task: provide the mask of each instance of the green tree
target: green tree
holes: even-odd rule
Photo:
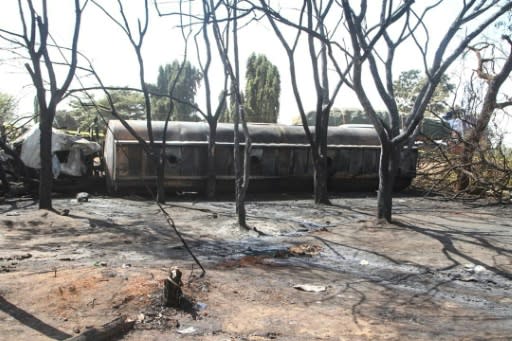
[[[69,129],[74,129],[87,130],[94,124],[98,124],[100,129],[106,129],[106,122],[114,118],[110,110],[110,105],[106,95],[96,101],[92,98],[76,98],[70,102],[71,111],[67,112],[57,112],[56,123],[60,126],[65,126]],[[136,120],[145,119],[144,104],[144,98],[141,92],[126,90],[111,90],[110,94],[113,103],[120,116],[125,119],[129,119]],[[72,116],[78,124],[75,128],[71,128],[62,122],[72,123],[65,117],[68,115]]]
[[[167,96],[170,95],[175,99],[173,102],[173,110],[171,114],[171,120],[180,121],[197,121],[195,106],[196,106],[195,99],[196,93],[202,79],[202,75],[200,71],[191,65],[188,61],[183,64],[176,60],[171,64],[167,64],[159,67],[157,81],[155,85],[150,84],[148,88],[151,92]],[[153,114],[155,119],[161,120],[165,119],[169,110],[169,98],[163,97],[153,96]]]
[[[393,88],[395,97],[400,114],[409,114],[421,90],[425,85],[427,81],[420,70],[410,70],[401,72],[397,80],[393,82]],[[449,110],[449,106],[446,101],[455,87],[450,81],[449,77],[446,74],[441,77],[441,80],[434,93],[426,109],[427,112],[440,116],[439,115]]]
[[[77,130],[81,126],[77,120],[77,118],[72,112],[65,110],[60,110],[56,112],[53,126],[59,129],[72,130]]]
[[[344,124],[371,124],[369,119],[361,109],[354,109],[348,108],[342,109],[338,108],[334,108],[330,110],[328,125],[331,126],[336,126]],[[307,122],[310,125],[314,125],[316,120],[316,111],[312,110],[306,114]],[[388,120],[387,112],[383,111],[377,111],[377,115],[384,121]],[[295,117],[291,124],[297,125],[302,125],[300,115]]]
[[[230,87],[230,91],[227,96],[228,98],[224,103],[223,107],[221,108],[222,112],[220,116],[219,121],[225,123],[234,123],[234,117],[236,114],[235,108],[236,106],[236,89],[232,84]],[[246,104],[244,92],[240,92],[240,101]],[[219,95],[219,103],[224,95],[222,91]],[[247,111],[246,109],[245,114],[246,122],[247,120]],[[258,121],[261,122],[263,121]]]
[[[279,111],[280,81],[280,76],[277,67],[270,62],[264,55],[257,55],[254,53],[248,58],[246,73],[246,85],[245,94],[247,122],[254,122],[276,123]]]
[[[118,90],[109,92],[116,109],[123,118],[136,120],[145,119],[144,102],[144,98],[142,93],[134,91],[126,90]],[[110,106],[106,97],[104,97],[98,101],[98,105],[102,108],[109,108]],[[100,112],[107,120],[112,118],[112,117],[109,111],[102,109]]]
[[[219,117],[219,122],[228,123],[232,123],[233,119],[232,115],[233,113],[231,109],[232,105],[231,104],[231,99],[228,104],[228,101],[224,100],[223,104],[221,108],[220,107],[221,113]],[[223,98],[226,95],[223,90],[219,95],[218,98],[219,102],[221,102]]]
[[[13,118],[17,105],[16,101],[14,97],[8,94],[0,92],[0,124],[4,122],[7,122]]]

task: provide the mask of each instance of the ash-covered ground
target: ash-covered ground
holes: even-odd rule
[[[194,198],[170,198],[164,208],[206,271],[204,276],[158,206],[151,201],[133,196],[118,198],[90,196],[88,202],[79,202],[74,198],[54,199],[55,212],[40,211],[33,199],[9,200],[0,205],[0,340],[41,340],[64,339],[93,326],[101,325],[122,314],[137,321],[133,331],[123,337],[127,340],[449,340],[508,340],[512,334],[512,215],[509,205],[490,204],[482,201],[458,202],[402,194],[394,200],[394,224],[377,224],[374,219],[377,198],[371,194],[342,194],[332,199],[333,206],[315,206],[310,198],[282,195],[251,198],[247,205],[249,225],[261,232],[247,231],[237,226],[233,203],[229,201],[205,201]],[[192,311],[161,307],[162,281],[171,266],[178,266],[184,274],[184,293],[193,305]]]

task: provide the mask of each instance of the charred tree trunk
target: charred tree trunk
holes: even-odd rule
[[[240,142],[239,125],[239,115],[237,112],[234,117],[234,152],[234,166],[235,188],[236,213],[238,217],[238,222],[241,227],[246,227],[246,219],[245,198],[245,194],[243,190],[243,184],[244,180],[243,177],[242,164],[240,154]]]
[[[217,120],[214,119],[209,122],[209,127],[208,148],[207,152],[208,156],[207,180],[206,189],[207,197],[210,199],[214,198],[216,193],[216,169],[215,165],[216,153],[216,140]]]
[[[377,219],[382,220],[382,219],[388,222],[392,222],[392,203],[393,191],[398,164],[400,157],[400,148],[394,145],[390,142],[382,142],[379,169],[379,183],[377,201]]]
[[[248,129],[245,119],[245,115],[242,107],[241,116],[243,129],[245,137],[245,141],[243,157],[243,161],[242,176],[239,193],[239,201],[243,203],[243,208],[241,207],[239,218],[239,225],[243,227],[248,228],[246,218],[245,199],[249,184],[250,170],[250,160],[251,144],[251,140]]]
[[[234,181],[236,181],[236,211],[238,219],[238,222],[239,226],[243,227],[247,227],[246,216],[245,200],[244,195],[242,189],[242,184],[243,180],[242,178],[238,178]]]
[[[156,153],[156,148],[153,141],[150,149],[154,154],[154,160],[157,165],[157,184],[156,182],[157,190],[157,197],[156,199],[158,203],[165,203],[166,199],[165,182],[165,167],[167,156],[166,152],[167,136],[167,130],[170,117],[172,110],[172,104],[169,111],[167,114],[164,126],[162,140],[161,144],[160,153]]]
[[[156,193],[157,191],[157,196],[156,200],[160,203],[165,203],[166,199],[165,192],[165,163],[166,159],[165,148],[165,144],[163,144],[162,149],[160,155],[156,158],[157,168],[157,186]]]
[[[328,176],[327,157],[320,157],[315,161],[314,170],[314,198],[315,204],[330,204],[328,193]]]
[[[2,189],[6,195],[10,190],[10,185],[7,179],[7,178],[6,174],[2,165],[0,163],[0,180],[2,184]]]
[[[52,191],[53,183],[52,160],[52,126],[53,116],[50,108],[45,112],[41,111],[40,125],[39,123],[40,135],[40,157],[41,165],[40,172],[39,195],[39,208],[50,210],[52,209]]]
[[[236,102],[236,110],[237,112],[234,116],[234,164],[236,207],[236,211],[238,218],[238,222],[241,227],[248,228],[246,217],[245,199],[249,181],[251,140],[245,120],[245,116],[243,110],[243,106]],[[243,160],[241,157],[240,134],[239,127],[240,122],[242,124],[245,141],[243,148]]]
[[[239,55],[238,32],[238,22],[237,18],[238,14],[237,3],[235,0],[233,11],[233,41],[234,63],[234,72],[232,74],[236,87],[236,104],[235,106],[236,110],[234,126],[235,132],[235,165],[238,169],[236,172],[236,209],[238,216],[238,222],[241,227],[248,228],[246,218],[245,198],[249,180],[249,155],[251,147],[251,141],[246,123],[242,95],[240,88],[240,68]],[[239,125],[241,123],[245,139],[243,164],[240,163],[240,149],[239,144],[240,140],[239,129]]]
[[[314,194],[315,204],[323,204],[330,205],[328,194],[328,166],[327,147],[328,123],[330,107],[327,103],[323,103],[323,98],[326,98],[327,94],[323,94],[324,97],[321,97],[318,105],[315,129],[315,148],[312,148],[314,164]],[[324,105],[324,110],[319,108]]]
[[[26,49],[31,61],[24,64],[36,89],[40,120],[39,126],[40,132],[40,158],[41,162],[39,192],[39,209],[52,209],[52,197],[51,199],[53,181],[52,164],[52,125],[58,103],[62,100],[74,77],[78,62],[78,42],[82,13],[86,4],[81,4],[79,0],[74,0],[74,26],[71,47],[67,49],[59,49],[60,52],[69,51],[69,56],[63,56],[64,60],[69,60],[69,68],[62,83],[58,86],[55,68],[56,63],[52,60],[49,50],[48,38],[51,37],[49,30],[49,18],[46,0],[42,2],[40,12],[36,11],[31,1],[28,2],[28,12],[26,16],[21,1],[18,3],[23,31],[19,34],[6,32],[20,40],[20,46]],[[51,43],[51,47],[60,46],[52,38]]]
[[[472,171],[472,162],[475,150],[475,146],[471,145],[471,142],[467,141],[469,142],[464,142],[464,145],[460,162],[461,165],[459,169],[456,170],[457,178],[455,189],[458,192],[466,190],[470,185],[470,179],[469,175]]]

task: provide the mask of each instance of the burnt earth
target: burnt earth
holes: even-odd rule
[[[404,195],[394,199],[394,224],[376,224],[373,218],[376,205],[374,194],[345,194],[334,198],[332,206],[315,206],[310,199],[286,196],[254,197],[247,204],[249,223],[264,235],[237,228],[233,203],[227,201],[196,201],[195,197],[172,198],[164,207],[207,272],[203,275],[155,203],[138,197],[109,198],[89,195],[88,201],[80,202],[73,198],[55,199],[56,212],[39,211],[34,200],[11,200],[0,205],[0,340],[41,340],[62,339],[125,315],[136,321],[134,329],[123,338],[127,340],[413,340],[507,340],[512,334],[512,214],[508,205],[495,205],[482,201],[458,202]],[[183,302],[178,309],[162,305],[163,282],[175,265],[183,272]],[[69,210],[65,216],[57,213]]]

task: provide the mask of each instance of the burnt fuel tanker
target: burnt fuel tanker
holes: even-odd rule
[[[252,143],[251,153],[249,191],[310,191],[313,183],[313,169],[311,149],[302,126],[294,126],[275,124],[247,124]],[[330,191],[366,191],[376,189],[378,185],[378,169],[380,153],[379,140],[372,126],[365,125],[343,125],[328,128],[328,185]],[[208,123],[198,122],[174,122],[169,122],[165,136],[165,186],[167,190],[186,191],[202,191],[206,188],[207,170],[208,166],[207,155],[209,128]],[[110,191],[114,192],[125,189],[137,189],[147,185],[154,186],[156,178],[156,165],[147,155],[141,143],[116,119],[109,122],[105,140],[104,155],[107,184]],[[218,191],[234,191],[233,145],[234,133],[233,124],[219,123],[216,132],[215,161],[215,171]],[[396,180],[396,189],[400,190],[408,186],[416,174],[417,151],[404,149],[401,154],[401,161]],[[146,121],[126,121],[139,137],[149,142],[147,126]],[[154,121],[152,125],[153,137],[156,146],[161,149],[164,136],[164,122]]]

